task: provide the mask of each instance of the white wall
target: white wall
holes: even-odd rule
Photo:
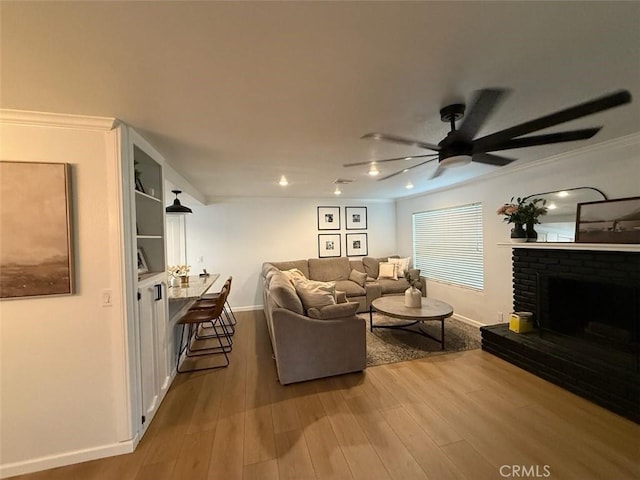
[[[342,254],[345,255],[345,234],[349,232],[357,233],[361,231],[346,231],[344,227],[344,206],[366,206],[368,215],[368,252],[370,256],[383,256],[399,253],[404,254],[409,252],[411,247],[398,253],[396,245],[396,223],[394,203],[329,198],[321,199],[255,198],[222,200],[209,206],[191,206],[193,214],[186,217],[187,239],[187,259],[193,274],[205,269],[221,274],[221,281],[233,274],[233,284],[229,302],[235,308],[259,308],[262,304],[262,294],[259,288],[259,276],[263,262],[318,258],[318,233],[340,233],[342,241]],[[317,206],[341,206],[341,232],[317,231]]]
[[[485,290],[480,292],[431,281],[427,282],[427,294],[452,304],[457,315],[484,324],[497,323],[497,312],[503,312],[505,321],[513,307],[512,298],[511,248],[496,245],[500,242],[508,242],[510,227],[496,213],[497,208],[514,196],[524,196],[537,193],[584,186],[596,187],[603,191],[609,199],[640,195],[640,134],[614,141],[600,144],[564,155],[532,163],[522,167],[504,170],[482,180],[434,193],[397,201],[397,215],[398,248],[404,252],[412,252],[412,213],[478,202],[483,204],[485,272]]]
[[[126,430],[126,385],[124,379],[124,343],[121,271],[118,265],[122,233],[119,229],[118,192],[115,132],[111,131],[108,119],[101,119],[94,128],[35,126],[12,124],[0,124],[0,158],[4,160],[70,163],[71,167],[72,210],[75,265],[76,293],[68,296],[4,300],[0,302],[0,440],[0,476],[8,476],[125,451],[120,443]],[[113,290],[113,307],[101,307],[103,289]]]

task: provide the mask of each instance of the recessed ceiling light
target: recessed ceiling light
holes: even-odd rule
[[[340,195],[342,193],[338,186],[336,186],[334,193],[336,195]]]
[[[408,182],[405,187],[406,189],[410,189],[414,188],[414,184],[413,186],[412,182]]]
[[[411,160],[414,158],[410,156],[406,157],[403,159],[407,160]]]
[[[408,167],[407,169],[405,169],[401,172],[404,173],[405,173],[409,171]]]
[[[566,197],[570,194],[566,191],[561,191],[556,194],[560,197]]]
[[[285,176],[283,174],[280,179],[279,184],[281,186],[287,186],[288,184],[288,182]]]
[[[373,163],[370,168],[369,172],[368,172],[370,176],[376,176],[380,173],[375,163]]]

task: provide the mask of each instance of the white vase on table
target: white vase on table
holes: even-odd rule
[[[405,290],[405,306],[411,308],[420,308],[422,303],[422,295],[420,290],[412,286]]]

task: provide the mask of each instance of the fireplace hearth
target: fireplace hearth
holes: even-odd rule
[[[481,328],[483,349],[607,408],[640,423],[640,253],[625,252],[513,248],[514,311],[532,311],[539,328],[536,332],[517,334],[510,332],[505,324],[490,326]]]

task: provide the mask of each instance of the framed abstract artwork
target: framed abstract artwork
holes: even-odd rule
[[[56,295],[74,294],[74,281],[69,178],[69,165],[62,163],[49,163],[0,161],[0,266],[0,299],[10,299]]]
[[[334,257],[341,257],[341,234],[318,234],[318,254],[319,258]]]
[[[366,256],[368,253],[368,241],[366,233],[347,233],[346,236],[346,253],[347,257],[358,256]]]
[[[636,244],[640,243],[640,197],[628,197],[619,199],[579,203],[577,205],[575,241],[582,243],[607,243]]]
[[[326,206],[318,206],[317,209],[317,220],[318,230],[340,230],[340,207]]]
[[[367,229],[367,207],[345,207],[346,229],[349,230],[362,230]]]

